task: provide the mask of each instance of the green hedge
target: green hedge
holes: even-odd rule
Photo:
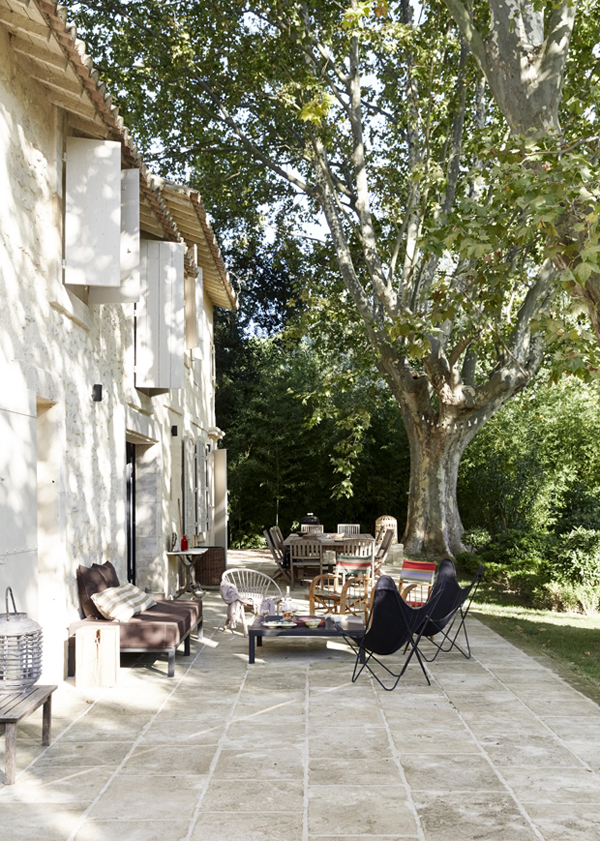
[[[474,574],[482,561],[484,570],[484,580],[498,582],[527,600],[536,607],[563,610],[580,610],[586,613],[596,612],[600,607],[600,530],[586,529],[579,527],[565,534],[559,535],[543,531],[538,532],[515,530],[508,530],[487,540],[479,529],[474,541],[470,533],[465,533],[465,543],[478,550],[457,555],[457,564],[468,573]]]

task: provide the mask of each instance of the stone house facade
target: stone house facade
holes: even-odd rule
[[[63,679],[67,627],[79,614],[75,572],[78,564],[113,562],[121,580],[173,595],[181,585],[182,572],[176,558],[167,556],[174,534],[186,533],[192,545],[227,546],[226,451],[216,446],[223,433],[215,427],[213,307],[236,308],[236,298],[198,193],[150,175],[75,32],[46,0],[0,0],[0,383],[0,598],[10,585],[19,608],[41,623],[44,631],[44,679]]]

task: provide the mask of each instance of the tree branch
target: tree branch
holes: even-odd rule
[[[470,15],[468,11],[460,0],[444,0],[445,4],[460,30],[469,47],[479,64],[486,78],[489,77],[490,70],[486,53],[484,42],[480,34],[474,25]]]

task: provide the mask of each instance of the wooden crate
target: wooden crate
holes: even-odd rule
[[[120,628],[118,623],[111,623],[107,621],[85,625],[76,630],[76,671],[75,675],[77,688],[100,687],[109,687],[117,684],[120,665]]]
[[[196,581],[202,586],[219,586],[221,581],[222,574],[226,569],[226,550],[222,547],[209,547],[207,551],[195,561],[195,573]]]

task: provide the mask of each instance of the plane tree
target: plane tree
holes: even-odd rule
[[[161,171],[198,183],[216,220],[235,237],[246,227],[274,222],[276,235],[314,237],[334,255],[344,294],[324,276],[318,294],[329,299],[327,318],[358,322],[378,373],[394,396],[409,438],[411,463],[408,515],[403,540],[408,555],[449,556],[461,550],[463,529],[456,499],[457,472],[464,449],[500,406],[529,384],[549,349],[578,375],[588,375],[595,366],[565,352],[564,341],[591,349],[590,333],[568,313],[563,288],[573,289],[596,259],[597,195],[594,164],[585,145],[563,150],[569,138],[558,131],[562,86],[556,83],[549,97],[556,114],[544,118],[544,133],[529,133],[530,123],[509,120],[511,99],[505,88],[489,81],[506,70],[494,28],[501,6],[476,2],[470,11],[456,0],[434,0],[418,6],[407,0],[352,0],[348,3],[240,0],[101,2],[74,3],[78,18],[136,136]],[[553,58],[548,74],[563,77],[567,72],[568,38],[557,31],[548,49]],[[586,239],[573,263],[571,242],[565,242],[565,217]],[[473,24],[476,14],[492,34],[488,44]],[[515,8],[504,2],[504,13],[514,20]],[[574,119],[573,132],[581,131],[581,118]]]

